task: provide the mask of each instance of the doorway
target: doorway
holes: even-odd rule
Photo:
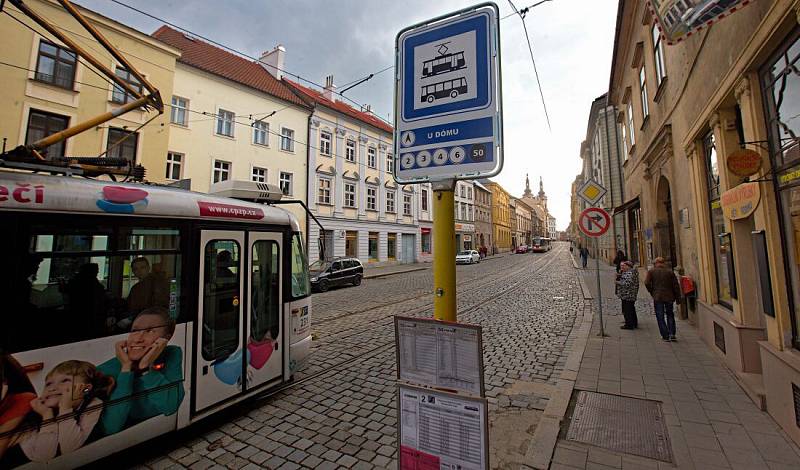
[[[659,180],[657,192],[657,220],[655,226],[656,237],[655,242],[656,257],[660,256],[669,262],[671,268],[674,268],[680,264],[677,255],[672,212],[671,192],[669,181],[662,175]]]

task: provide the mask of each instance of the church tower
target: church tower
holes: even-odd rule
[[[533,195],[530,187],[530,183],[529,178],[527,172],[526,174],[526,188],[523,195],[523,198],[533,198]]]
[[[543,186],[543,181],[541,176],[540,179],[540,187],[538,195],[539,202],[540,201],[545,209],[547,209],[547,197],[544,191]]]

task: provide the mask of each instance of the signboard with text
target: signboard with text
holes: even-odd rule
[[[457,392],[464,392],[476,396],[483,396],[484,389],[481,327],[477,325],[459,324],[424,318],[395,317],[397,367],[398,379],[427,387],[448,389]]]
[[[393,175],[401,184],[437,180],[478,178],[496,175],[502,167],[502,115],[498,7],[492,3],[486,3],[404,29],[396,37],[395,130],[394,143],[396,159]]]
[[[464,397],[449,393],[435,391],[403,385],[398,387],[398,468],[402,470],[409,469],[446,469],[481,470],[489,468],[488,415],[486,400],[481,398]]]

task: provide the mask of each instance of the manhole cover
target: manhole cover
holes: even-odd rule
[[[672,452],[667,429],[660,403],[655,401],[591,392],[581,391],[578,395],[574,412],[567,436],[567,439],[597,446],[619,452],[641,456],[668,462],[673,462]]]

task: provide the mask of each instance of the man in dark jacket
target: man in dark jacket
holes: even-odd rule
[[[661,256],[654,260],[654,268],[648,271],[645,281],[645,287],[653,298],[656,318],[661,336],[664,341],[676,341],[676,330],[673,307],[673,303],[680,300],[681,295],[680,286],[677,278],[673,271],[667,267],[665,261]]]

